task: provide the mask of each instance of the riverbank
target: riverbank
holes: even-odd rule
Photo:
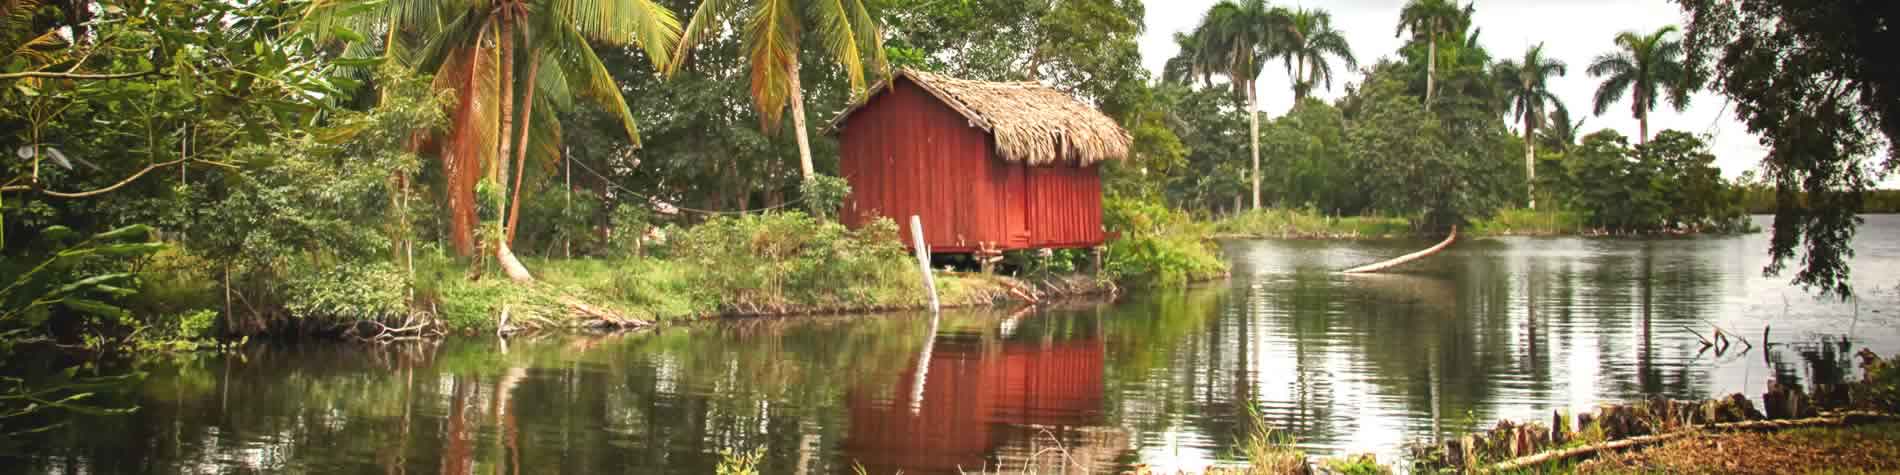
[[[1211,222],[1214,237],[1224,239],[1362,240],[1406,238],[1422,235],[1411,218],[1380,216],[1328,216],[1313,210],[1275,208],[1250,211]],[[1585,213],[1568,210],[1533,209],[1499,209],[1492,217],[1474,220],[1461,229],[1461,234],[1468,237],[1530,236],[1537,237],[1570,236],[1612,236],[1668,234],[1679,235],[1705,233],[1753,233],[1761,230],[1742,223],[1731,229],[1723,228],[1699,230],[1621,231],[1590,225]]]
[[[1900,470],[1900,422],[1886,422],[1852,427],[1813,427],[1770,433],[1753,432],[1705,435],[1671,442],[1655,447],[1625,454],[1612,454],[1575,466],[1572,472],[1587,474],[1672,473],[1780,474],[1787,473],[1879,473]]]

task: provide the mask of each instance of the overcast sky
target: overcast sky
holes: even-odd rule
[[[1474,22],[1481,31],[1480,41],[1496,60],[1520,58],[1529,46],[1544,42],[1546,55],[1566,62],[1570,74],[1555,79],[1551,87],[1575,118],[1585,117],[1584,134],[1608,127],[1634,138],[1639,128],[1626,101],[1610,106],[1602,116],[1589,116],[1598,81],[1585,72],[1591,59],[1614,48],[1613,38],[1620,32],[1630,30],[1648,32],[1665,25],[1683,23],[1681,8],[1667,0],[1477,0]],[[1734,116],[1723,96],[1706,92],[1694,95],[1687,111],[1678,112],[1664,104],[1651,114],[1650,133],[1668,129],[1711,134],[1713,147],[1725,176],[1734,177],[1756,166],[1766,151]],[[1343,32],[1362,65],[1368,65],[1383,57],[1395,57],[1402,40],[1394,35],[1399,13],[1406,0],[1271,0],[1274,5],[1316,7],[1331,11],[1335,27]],[[1171,34],[1191,29],[1216,0],[1160,0],[1147,3],[1146,31],[1139,42],[1145,66],[1158,75],[1165,61],[1177,53]],[[1283,66],[1276,63],[1263,73],[1260,86],[1261,107],[1275,117],[1292,107],[1292,91]],[[1361,75],[1356,72],[1335,78],[1333,90],[1315,92],[1321,97],[1332,100],[1343,94],[1343,81],[1358,81]]]

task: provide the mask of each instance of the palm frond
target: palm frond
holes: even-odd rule
[[[845,0],[818,0],[811,3],[811,13],[818,27],[817,31],[821,36],[821,41],[843,67],[848,78],[853,91],[859,91],[865,88],[863,53],[859,48],[858,30],[851,24],[850,13],[846,11]]]
[[[677,17],[669,10],[651,0],[556,0],[553,6],[555,20],[567,22],[588,37],[618,45],[636,45],[648,55],[656,69],[664,69],[681,43],[681,26]]]
[[[570,48],[578,67],[564,72],[570,80],[580,79],[583,86],[580,90],[581,96],[596,102],[619,119],[633,146],[637,148],[642,145],[638,130],[637,123],[630,110],[619,86],[608,69],[591,48]],[[569,41],[583,41],[578,30],[570,27],[563,30]],[[576,73],[581,74],[580,78],[573,77]],[[575,83],[569,82],[570,88]]]
[[[1615,52],[1601,54],[1594,60],[1586,71],[1590,75],[1594,77],[1627,74],[1633,74],[1636,67],[1634,58],[1625,52]]]
[[[461,12],[447,25],[441,33],[431,38],[417,54],[417,71],[440,71],[444,62],[457,50],[474,47],[486,29],[491,12],[484,9],[469,9]]]
[[[691,18],[682,29],[678,42],[668,61],[664,62],[663,72],[669,76],[675,74],[683,67],[685,59],[689,56],[690,51],[720,28],[724,17],[739,4],[737,0],[704,0],[697,8]]]
[[[1594,115],[1601,115],[1607,111],[1609,105],[1621,100],[1630,89],[1635,80],[1634,73],[1627,71],[1623,73],[1613,74],[1601,84],[1594,96]]]
[[[750,67],[751,93],[758,107],[764,130],[775,130],[789,101],[791,67],[797,59],[798,47],[798,17],[792,0],[761,0],[748,19],[746,41],[747,55]]]

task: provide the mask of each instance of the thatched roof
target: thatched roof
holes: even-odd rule
[[[849,116],[886,91],[899,78],[908,79],[969,120],[972,125],[994,136],[998,153],[1004,160],[1038,166],[1062,164],[1084,166],[1107,160],[1125,159],[1129,153],[1133,138],[1111,118],[1064,92],[1036,82],[994,82],[967,80],[902,68],[892,78],[875,86],[864,100],[849,107],[829,125],[836,131]]]

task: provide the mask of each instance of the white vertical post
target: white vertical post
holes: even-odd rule
[[[929,307],[933,314],[940,311],[939,299],[934,284],[934,279],[930,262],[929,251],[925,242],[921,221],[919,215],[912,215],[911,220],[911,226],[915,252],[922,273],[924,285],[929,295]]]

